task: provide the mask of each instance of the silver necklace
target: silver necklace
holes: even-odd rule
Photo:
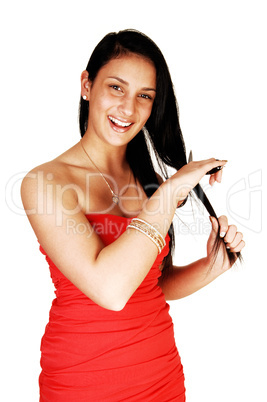
[[[97,170],[107,185],[112,195],[112,202],[115,204],[119,204],[120,200],[119,195],[114,192],[111,187],[110,185],[102,173],[91,158],[85,149],[82,143],[82,139],[81,138],[80,143],[81,145],[83,150],[93,165]],[[130,174],[128,188],[131,180],[131,171],[130,169]],[[121,194],[120,195],[121,196],[127,191],[127,187],[126,190]]]

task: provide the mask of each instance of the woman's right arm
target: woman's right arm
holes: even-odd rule
[[[80,207],[77,192],[72,186],[65,186],[63,193],[61,184],[56,179],[44,181],[41,187],[38,183],[38,176],[48,177],[37,169],[24,178],[21,188],[22,201],[32,227],[40,243],[53,262],[58,268],[75,286],[96,303],[105,308],[117,311],[121,310],[144,279],[153,264],[158,252],[153,242],[145,235],[135,230],[127,230],[116,240],[108,246],[104,246],[100,238],[94,231]],[[192,162],[182,168],[169,179],[163,183],[146,203],[138,217],[155,226],[160,233],[165,237],[172,221],[178,201],[183,199],[209,170],[217,166],[225,164],[225,162],[210,159],[205,161]]]

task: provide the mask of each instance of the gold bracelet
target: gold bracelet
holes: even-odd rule
[[[128,228],[137,230],[142,233],[149,237],[152,242],[156,245],[158,249],[158,250],[159,255],[166,244],[165,240],[159,231],[153,226],[147,222],[141,219],[137,218],[133,218],[131,222],[127,227],[128,230]]]
[[[136,229],[139,229],[146,233],[148,236],[152,236],[159,244],[159,245],[162,249],[165,245],[165,242],[163,238],[159,232],[151,225],[141,220],[137,219],[136,221],[135,219],[134,225]]]
[[[152,225],[143,220],[138,218],[134,218],[132,222],[135,229],[136,229],[145,234],[155,243],[158,248],[159,253],[161,252],[165,245],[166,244],[164,239],[160,232],[155,229]]]

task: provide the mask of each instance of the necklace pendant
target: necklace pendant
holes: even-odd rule
[[[112,198],[113,203],[118,204],[119,202],[119,196],[115,195],[113,195]]]

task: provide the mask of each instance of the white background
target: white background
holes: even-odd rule
[[[228,159],[222,184],[209,189],[204,178],[203,184],[218,214],[227,214],[244,234],[247,246],[243,254],[245,263],[229,271],[206,288],[187,298],[170,303],[177,344],[184,366],[188,402],[267,402],[266,377],[266,301],[266,272],[265,251],[266,227],[263,222],[264,187],[266,162],[265,139],[267,133],[266,114],[266,70],[266,14],[264,1],[229,0],[221,1],[114,1],[14,1],[10,0],[1,7],[0,18],[1,42],[1,188],[6,187],[6,202],[2,196],[1,237],[1,379],[0,400],[7,402],[23,401],[32,402],[38,401],[39,350],[40,340],[47,322],[50,305],[54,295],[47,265],[39,251],[35,236],[21,208],[19,186],[22,176],[33,167],[57,156],[79,140],[78,122],[79,80],[94,47],[107,32],[128,28],[136,28],[147,34],[158,44],[166,58],[172,75],[180,108],[181,124],[188,151],[192,148],[195,159],[214,157]],[[187,222],[187,227],[176,222],[177,236],[176,264],[185,264],[204,255],[209,220],[196,213],[195,220],[188,217],[189,205],[179,212],[180,218]]]

